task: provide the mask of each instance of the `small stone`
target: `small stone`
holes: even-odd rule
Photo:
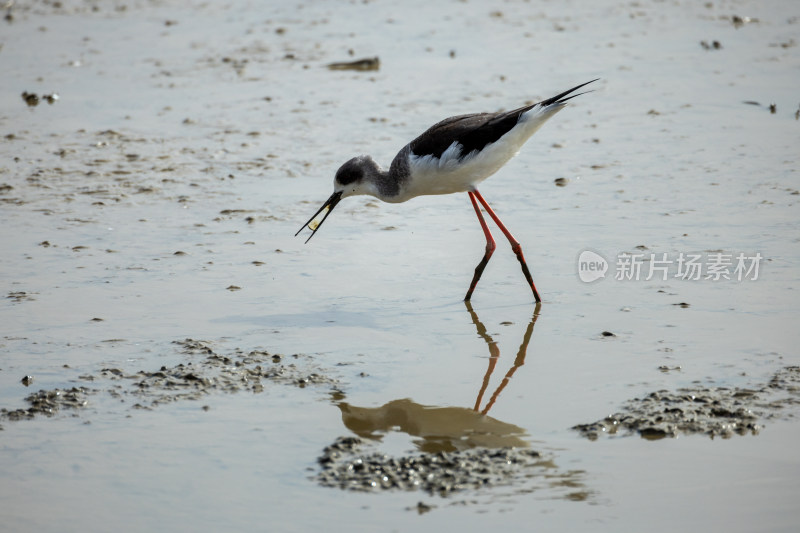
[[[22,93],[22,98],[29,107],[34,107],[38,106],[39,102],[39,98],[36,94],[25,92]]]

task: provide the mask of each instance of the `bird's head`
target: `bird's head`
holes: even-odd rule
[[[357,195],[372,195],[380,198],[376,186],[377,182],[384,173],[376,162],[368,155],[360,155],[349,160],[340,167],[337,171],[334,178],[334,192],[341,192],[341,198]]]
[[[378,164],[369,156],[363,155],[352,158],[342,165],[337,171],[334,178],[334,192],[308,221],[301,227],[296,236],[307,226],[312,232],[306,241],[307,242],[311,239],[333,209],[341,199],[353,195],[368,194],[366,176],[378,170]]]

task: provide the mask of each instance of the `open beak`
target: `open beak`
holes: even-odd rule
[[[317,212],[305,223],[295,235],[296,236],[304,229],[307,227],[313,232],[311,234],[305,242],[307,243],[314,235],[333,209],[341,199],[343,192],[339,191],[333,193]]]

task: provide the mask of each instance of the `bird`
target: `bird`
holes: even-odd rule
[[[453,116],[436,123],[401,149],[392,161],[388,170],[384,170],[368,155],[359,155],[345,162],[337,171],[334,178],[334,192],[294,236],[298,235],[306,228],[312,231],[306,242],[310,241],[339,202],[348,196],[369,195],[389,203],[401,203],[418,196],[467,192],[486,239],[485,253],[475,271],[464,301],[469,301],[485,268],[496,248],[496,243],[481,211],[481,206],[508,240],[537,303],[542,301],[524,257],[521,246],[478,190],[478,185],[496,172],[515,156],[530,137],[548,120],[567,105],[567,101],[590,91],[572,94],[600,78],[573,87],[545,100],[509,111],[475,113]]]

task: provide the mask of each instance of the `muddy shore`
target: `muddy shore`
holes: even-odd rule
[[[525,530],[648,530],[794,531],[798,516],[797,390],[800,259],[797,149],[800,132],[798,9],[794,2],[524,2],[300,3],[33,0],[0,7],[0,425],[1,529],[101,531],[116,523],[121,531],[193,529],[315,531],[346,523],[349,531]],[[481,191],[521,244],[544,303],[535,307],[514,255],[496,230],[497,249],[468,307],[461,302],[486,241],[466,195],[444,195],[387,205],[370,198],[346,198],[309,244],[293,235],[330,194],[333,175],[342,162],[363,152],[385,166],[406,142],[446,115],[517,108],[596,77],[601,81],[547,123],[506,167],[482,184]],[[758,269],[737,280],[738,257],[759,258]],[[581,274],[583,255],[608,268]],[[689,256],[702,275],[685,275]]]

